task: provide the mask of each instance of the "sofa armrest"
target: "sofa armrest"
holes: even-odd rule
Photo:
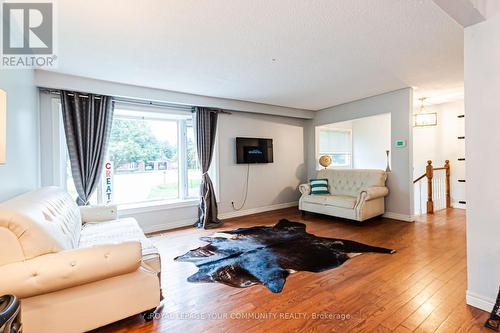
[[[104,245],[93,247],[76,249],[43,255],[32,259],[0,266],[0,294],[12,294],[20,298],[25,298],[52,292],[102,280],[113,277],[133,272],[139,269],[142,257],[141,244],[137,242],[126,242],[119,244]]]
[[[93,223],[114,220],[118,219],[117,206],[115,205],[98,205],[94,206],[83,206],[79,207],[82,220],[83,223]]]
[[[310,191],[311,189],[309,184],[303,184],[299,185],[299,191],[300,191],[302,195],[306,195],[310,194]]]
[[[363,200],[367,201],[378,198],[388,196],[389,192],[388,188],[384,186],[373,186],[375,187],[371,187],[367,188],[361,192],[361,197],[362,195]]]

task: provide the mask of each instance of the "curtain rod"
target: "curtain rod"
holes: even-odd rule
[[[179,104],[156,102],[150,101],[137,99],[133,99],[116,97],[112,97],[113,101],[121,103],[125,103],[137,105],[143,105],[164,108],[170,108],[183,109],[187,111],[193,111],[193,106],[183,105]],[[60,92],[61,91],[47,88],[38,88],[42,92],[60,96]],[[214,109],[214,111],[223,114],[233,114],[230,112],[225,110],[219,109]],[[83,98],[88,98],[88,94],[83,93],[79,93],[79,96]],[[69,96],[74,96],[74,94],[70,92]],[[100,99],[98,96],[96,99]]]
[[[49,93],[51,94],[60,96],[60,91],[56,90],[49,89],[43,88],[39,88],[40,91],[45,93]],[[88,94],[80,93],[79,92],[79,97],[86,98],[88,98]],[[67,95],[71,96],[74,96],[74,93],[70,93]],[[100,99],[100,97],[96,97],[96,99]]]

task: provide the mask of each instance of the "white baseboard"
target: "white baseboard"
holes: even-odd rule
[[[188,226],[193,226],[196,222],[196,218],[192,218],[194,219],[186,219],[174,221],[171,221],[167,223],[154,225],[150,226],[146,226],[142,227],[143,230],[145,234],[169,230]]]
[[[298,206],[298,201],[286,203],[273,205],[260,207],[238,211],[219,214],[219,219],[226,219],[259,213],[281,209]],[[191,219],[186,219],[174,221],[170,221],[167,223],[141,227],[146,234],[169,230],[189,226],[193,226],[196,222],[196,217]]]
[[[398,213],[389,212],[385,212],[383,216],[383,217],[398,220],[408,222],[413,222],[415,221],[415,217],[411,215],[402,214]]]
[[[491,312],[495,304],[495,300],[491,298],[483,296],[467,290],[466,293],[466,302],[467,304],[485,311],[487,312]]]
[[[242,216],[254,214],[286,208],[298,206],[298,201],[294,201],[296,202],[292,202],[272,205],[254,208],[243,210],[223,213],[219,214],[219,218],[222,219],[228,219]]]
[[[464,204],[462,204],[458,202],[452,202],[452,206],[453,208],[462,209],[466,209],[466,205]]]

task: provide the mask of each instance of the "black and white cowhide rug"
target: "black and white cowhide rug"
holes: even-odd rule
[[[190,251],[174,259],[175,261],[192,262],[199,268],[198,272],[188,278],[188,282],[219,282],[235,287],[247,287],[257,284],[262,284],[275,293],[281,292],[289,274],[298,271],[320,272],[340,266],[349,259],[365,252],[371,252],[391,254],[396,250],[371,246],[348,240],[320,237],[307,233],[305,224],[282,219],[274,226],[259,226],[232,230],[214,234],[213,237],[203,237],[199,239],[210,244]]]

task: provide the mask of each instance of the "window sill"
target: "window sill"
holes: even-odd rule
[[[178,200],[168,200],[151,202],[147,202],[132,204],[124,204],[118,205],[118,213],[126,215],[140,213],[145,213],[155,211],[167,210],[172,209],[190,207],[196,207],[199,203],[199,199],[193,198],[194,199]]]

